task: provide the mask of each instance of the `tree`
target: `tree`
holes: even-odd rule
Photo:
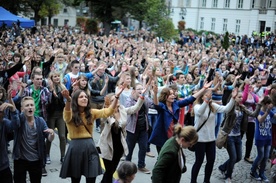
[[[58,14],[59,13],[62,6],[58,0],[47,0],[47,1],[43,3],[39,12],[39,16],[42,17],[48,17],[48,24],[51,24],[51,19],[53,16]]]
[[[130,17],[138,21],[139,21],[139,29],[142,28],[142,24],[143,20],[145,20],[148,10],[149,6],[148,5],[148,0],[131,0],[131,2],[129,4],[127,10],[128,8],[128,12],[130,15]]]
[[[5,0],[7,1],[1,0],[0,2],[0,6],[1,6],[6,9],[12,13],[17,15],[19,11],[20,12],[22,10],[23,10],[20,6],[22,0]]]
[[[41,6],[48,0],[23,0],[24,4],[25,4],[33,10],[34,14],[34,18],[36,25],[37,23],[41,18],[40,14],[39,16],[39,12],[41,8]]]
[[[146,15],[145,19],[149,26],[154,26],[158,25],[158,23],[162,20],[163,22],[163,18],[168,17],[169,13],[168,9],[167,8],[164,0],[147,0],[147,6],[149,7]]]
[[[155,32],[157,36],[162,37],[164,40],[169,41],[173,38],[176,38],[178,34],[174,27],[174,25],[172,21],[171,20],[171,19],[166,18],[162,18],[159,22],[157,27],[154,27],[154,32]]]
[[[111,27],[111,22],[116,19],[120,19],[126,14],[129,1],[127,0],[88,0],[90,3],[91,10],[94,16],[103,23],[104,28],[105,32],[105,35],[109,35],[109,34]]]
[[[224,36],[224,38],[222,46],[225,50],[227,50],[229,46],[229,35],[228,30]]]

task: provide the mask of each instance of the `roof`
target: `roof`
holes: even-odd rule
[[[30,28],[34,26],[35,24],[34,20],[31,20],[24,18],[18,16],[13,14],[7,10],[0,6],[0,25],[1,27],[4,22],[8,27],[11,27],[12,25],[12,23],[16,23],[19,19],[20,25],[21,27],[26,28]]]

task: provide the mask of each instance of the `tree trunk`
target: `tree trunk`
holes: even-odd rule
[[[137,30],[140,30],[141,29],[143,25],[142,24],[142,20],[140,20],[139,23],[139,29]]]
[[[39,10],[34,10],[34,16],[35,24],[36,26],[39,20],[40,20],[39,13],[38,15]]]
[[[107,36],[109,36],[110,31],[111,27],[110,22],[103,22],[104,28],[104,34]]]
[[[52,16],[48,16],[48,25],[51,25],[51,20]]]

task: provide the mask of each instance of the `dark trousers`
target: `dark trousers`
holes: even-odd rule
[[[154,127],[155,123],[157,119],[157,114],[148,114],[149,129],[148,130],[148,138],[150,138],[152,131]],[[150,143],[148,143],[147,148],[147,152],[150,152]]]
[[[14,182],[17,183],[26,183],[26,175],[27,171],[29,172],[30,180],[31,183],[39,183],[41,182],[42,174],[42,170],[41,161],[29,161],[20,159],[18,160],[14,160]]]
[[[191,183],[196,183],[197,181],[198,174],[204,160],[205,155],[206,153],[206,158],[207,162],[205,168],[204,182],[206,183],[210,183],[210,179],[213,169],[215,159],[216,155],[216,148],[215,141],[211,141],[213,142],[197,142],[197,144],[195,146],[195,157],[196,159],[194,164],[192,168]]]
[[[105,168],[105,172],[102,179],[101,183],[112,183],[113,181],[113,175],[116,170],[124,151],[122,146],[121,144],[119,145],[114,144],[113,147],[113,156],[112,161],[105,159],[103,159],[104,164]]]
[[[139,147],[138,158],[138,168],[144,168],[145,166],[145,159],[147,147],[148,137],[147,131],[145,130],[138,130],[136,129],[135,133],[131,133],[127,131],[127,137],[126,139],[129,151],[128,155],[126,156],[126,160],[131,162],[133,151],[137,142],[138,142]]]
[[[255,127],[255,123],[251,122],[248,122],[247,130],[246,135],[246,147],[245,156],[243,157],[248,158],[250,158],[250,154],[252,149],[254,139]],[[241,131],[241,139],[242,139],[245,132],[243,131]]]
[[[9,167],[5,169],[0,171],[1,182],[4,183],[12,183],[13,182],[12,178],[12,174],[10,168]]]

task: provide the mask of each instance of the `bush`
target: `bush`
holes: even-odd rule
[[[224,36],[224,38],[222,46],[225,50],[227,50],[229,46],[229,35],[228,30]]]
[[[94,19],[87,19],[86,21],[86,25],[84,30],[85,34],[97,34],[99,30],[98,29],[98,22]]]

